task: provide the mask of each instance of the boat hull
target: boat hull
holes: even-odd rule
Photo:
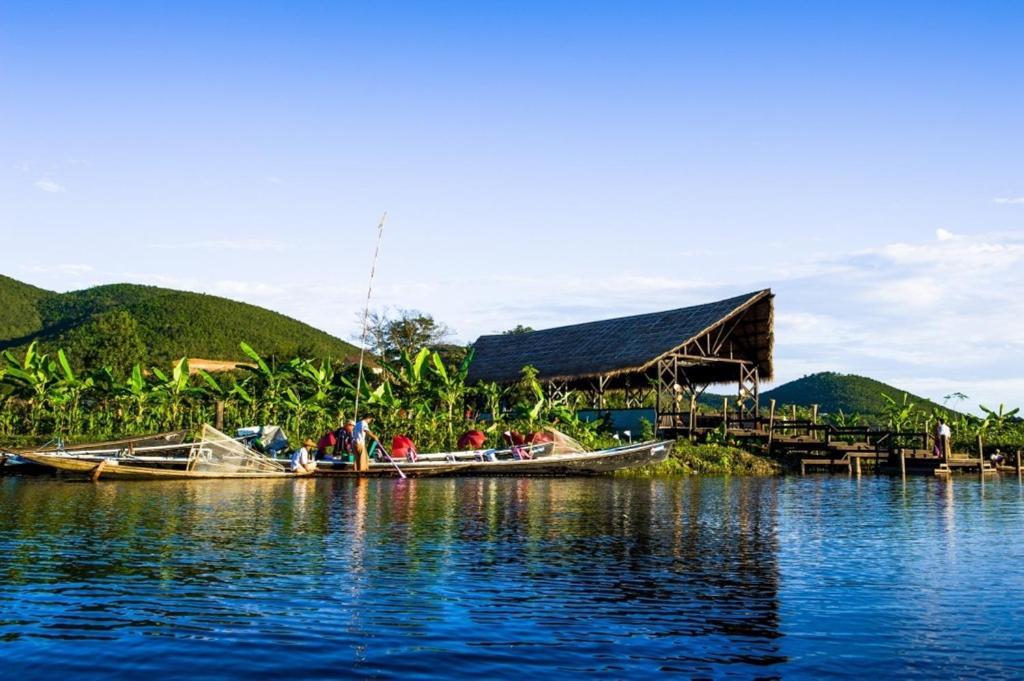
[[[310,473],[299,474],[286,471],[245,471],[231,472],[171,469],[125,465],[117,463],[90,461],[72,457],[32,453],[21,453],[21,457],[29,462],[75,476],[108,480],[181,480],[204,479],[235,479],[292,478],[310,475]]]
[[[422,461],[412,462],[398,461],[398,467],[408,477],[447,476],[588,476],[606,474],[614,471],[660,463],[668,457],[673,443],[669,441],[651,442],[588,453],[543,456],[533,459],[517,460],[448,462]],[[369,471],[355,471],[351,464],[329,466],[322,462],[315,473],[319,477],[393,477],[399,475],[395,465],[388,463],[372,463]]]

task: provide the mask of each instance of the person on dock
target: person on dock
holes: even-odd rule
[[[370,430],[370,426],[374,420],[372,416],[365,416],[355,424],[352,435],[356,458],[355,465],[355,471],[369,471],[369,458],[367,446],[367,438],[371,439],[375,442],[379,443],[377,436]]]
[[[290,462],[291,463],[290,470],[294,473],[311,473],[315,468],[315,463],[310,454],[310,449],[313,449],[316,445],[311,439],[307,438],[303,443],[303,445],[292,454]]]
[[[949,426],[945,421],[940,419],[938,422],[938,443],[940,451],[940,456],[947,458],[949,457],[951,450],[951,430]]]

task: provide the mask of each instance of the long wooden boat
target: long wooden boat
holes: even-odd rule
[[[667,458],[673,445],[672,441],[651,441],[598,451],[554,454],[528,459],[434,461],[421,459],[417,461],[372,462],[368,471],[355,471],[352,464],[319,462],[315,475],[323,477],[395,477],[399,469],[408,477],[444,476],[590,476],[659,463]]]
[[[60,444],[56,446],[49,444],[28,448],[0,448],[0,473],[28,474],[50,472],[52,468],[27,460],[23,454],[45,454],[78,458],[96,463],[104,459],[129,458],[142,465],[153,465],[169,467],[184,467],[189,446],[183,443],[188,431],[180,430],[120,439],[69,445]]]
[[[311,473],[298,474],[285,470],[240,470],[236,471],[218,470],[174,469],[122,464],[116,460],[108,459],[98,462],[72,457],[38,453],[24,453],[20,455],[31,462],[69,474],[93,479],[126,480],[176,480],[209,479],[270,478],[287,478],[300,477]]]

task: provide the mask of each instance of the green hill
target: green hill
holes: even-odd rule
[[[766,408],[770,400],[775,399],[778,406],[810,407],[817,404],[821,414],[835,414],[841,411],[847,415],[878,416],[886,411],[886,401],[882,396],[883,392],[899,402],[906,392],[910,401],[929,411],[933,408],[951,410],[900,388],[866,377],[828,372],[820,372],[789,382],[761,394],[762,409]],[[701,399],[701,403],[709,408],[721,410],[723,395],[706,393]],[[734,394],[728,396],[731,403],[736,399]]]
[[[39,304],[57,294],[18,281],[0,274],[0,339],[10,339],[34,333],[44,327]]]
[[[348,358],[359,352],[354,346],[297,320],[256,306],[210,295],[130,284],[105,285],[66,293],[53,293],[0,275],[0,349],[23,347],[35,339],[48,349],[65,348],[76,363],[89,365],[98,362],[122,365],[136,361],[165,364],[183,356],[220,360],[245,360],[238,343],[244,340],[263,355],[290,358],[294,356]]]
[[[845,414],[878,415],[885,411],[886,403],[882,395],[884,393],[901,402],[904,393],[908,393],[908,399],[927,409],[943,407],[935,403],[888,384],[866,377],[828,372],[823,372],[806,376],[777,387],[762,394],[763,404],[774,398],[779,405],[811,406],[816,403],[822,413],[837,413],[842,410]]]

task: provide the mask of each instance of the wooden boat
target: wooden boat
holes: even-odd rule
[[[98,462],[71,457],[37,453],[24,453],[23,457],[34,463],[76,476],[89,478],[95,480],[103,479],[112,480],[172,480],[262,478],[291,478],[309,474],[296,474],[284,469],[253,469],[236,471],[222,470],[180,469],[171,469],[122,464],[116,460],[108,459]]]
[[[251,449],[244,444],[206,425],[199,440],[192,443],[151,447],[144,450],[133,450],[132,455],[124,459],[108,456],[97,459],[93,457],[94,451],[81,451],[77,453],[22,452],[19,456],[27,461],[69,474],[88,477],[92,479],[153,480],[261,478],[289,478],[297,476],[286,469],[284,464]],[[168,447],[185,451],[188,456],[173,458],[174,465],[167,465],[167,460],[145,461],[143,457],[135,456],[138,452],[158,450]]]
[[[184,467],[190,445],[183,443],[188,431],[180,430],[155,434],[97,442],[53,446],[48,444],[29,448],[0,449],[0,471],[21,474],[49,472],[52,468],[27,460],[24,455],[33,453],[79,458],[96,463],[104,459],[130,458],[142,465],[166,465],[170,467]]]
[[[319,462],[315,475],[325,477],[392,477],[398,475],[398,467],[408,477],[481,475],[486,476],[585,476],[602,474],[624,469],[659,463],[667,458],[673,445],[672,441],[651,441],[598,451],[551,454],[530,459],[470,460],[442,461],[421,458],[417,461],[372,462],[368,471],[355,471],[352,464]]]

